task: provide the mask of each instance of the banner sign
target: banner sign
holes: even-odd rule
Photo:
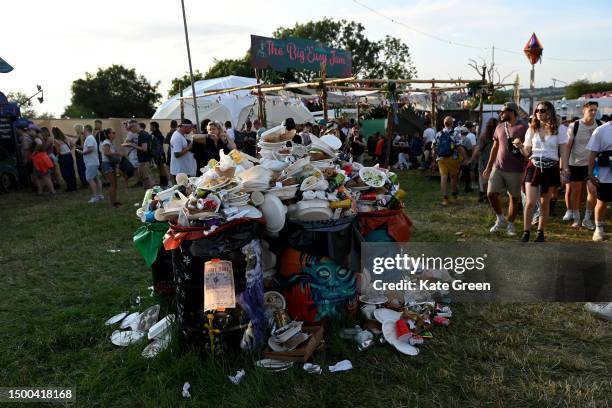
[[[319,42],[315,41],[297,38],[277,39],[251,35],[251,63],[252,67],[261,69],[270,68],[276,71],[285,72],[289,68],[305,69],[320,72],[322,60],[326,62],[326,76],[331,77],[348,77],[352,75],[352,60],[351,53],[345,50],[330,48]]]

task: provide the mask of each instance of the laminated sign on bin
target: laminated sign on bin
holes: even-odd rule
[[[204,311],[214,310],[221,308],[234,308],[236,305],[235,290],[232,265],[231,261],[224,261],[217,259],[205,263],[204,274]]]

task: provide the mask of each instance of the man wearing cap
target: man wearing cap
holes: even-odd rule
[[[193,127],[192,122],[188,119],[183,119],[179,128],[174,133],[171,138],[170,143],[172,158],[170,169],[170,174],[176,178],[176,174],[183,173],[195,177],[197,169],[197,164],[192,152],[191,151],[193,142],[187,138],[191,132]]]
[[[496,222],[489,232],[496,233],[505,227],[508,235],[512,236],[516,235],[513,223],[518,214],[518,201],[521,195],[521,180],[525,161],[520,151],[516,152],[512,142],[518,138],[523,143],[527,127],[518,121],[519,109],[515,102],[507,102],[501,112],[501,122],[497,127],[493,137],[494,141],[487,166],[483,173],[484,178],[489,176],[487,192],[487,196],[496,215]],[[508,220],[504,218],[499,196],[501,192],[506,192],[509,197]]]

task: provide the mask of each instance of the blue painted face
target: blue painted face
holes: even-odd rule
[[[302,287],[306,284],[310,285],[313,300],[315,305],[319,307],[316,318],[317,320],[327,317],[336,317],[342,313],[344,302],[348,301],[354,297],[356,292],[356,280],[354,274],[347,268],[337,264],[332,258],[318,258],[313,256],[302,254],[302,267],[299,274],[293,275],[289,280],[289,285],[301,283]]]

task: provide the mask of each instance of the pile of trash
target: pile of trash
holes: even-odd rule
[[[160,305],[155,305],[150,307],[141,313],[137,312],[132,313],[122,312],[108,319],[105,323],[108,326],[119,325],[119,330],[115,330],[110,337],[111,342],[117,346],[124,347],[147,339],[151,342],[143,349],[142,356],[146,358],[151,358],[167,348],[171,340],[171,328],[175,319],[175,315],[168,315],[158,321],[160,309]]]
[[[258,143],[260,159],[235,150],[226,155],[220,150],[220,161],[212,159],[202,170],[201,177],[189,177],[183,173],[176,176],[177,185],[165,190],[157,187],[147,191],[137,215],[143,222],[170,221],[180,226],[202,226],[213,230],[230,221],[242,218],[265,219],[268,232],[277,233],[283,228],[287,219],[304,222],[325,221],[354,216],[358,213],[401,208],[405,192],[399,188],[397,175],[385,169],[374,167],[364,167],[361,163],[357,163],[341,151],[342,143],[336,136],[330,135],[319,137],[312,135],[309,147],[294,143],[286,143],[292,139],[295,129],[289,130],[281,125],[264,132]]]

